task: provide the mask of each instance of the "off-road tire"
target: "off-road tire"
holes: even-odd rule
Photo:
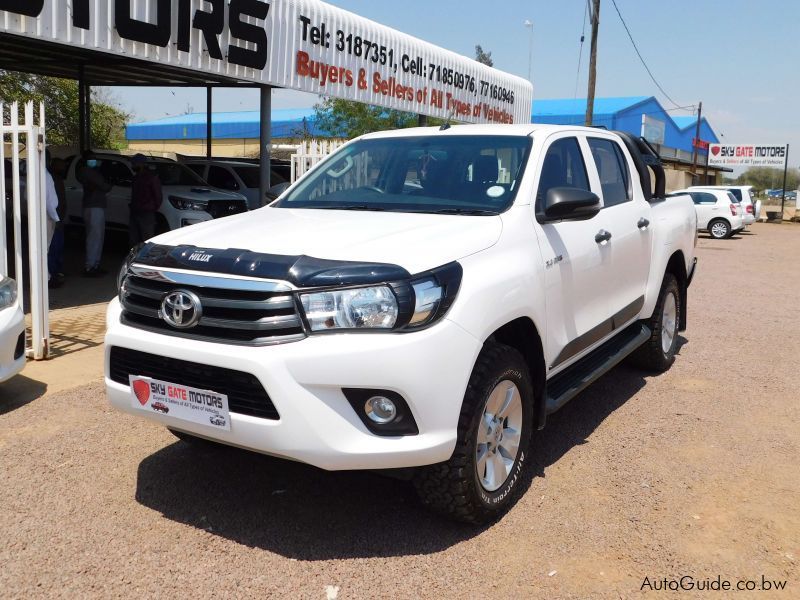
[[[459,417],[456,447],[450,459],[446,462],[421,468],[415,473],[414,484],[418,495],[425,506],[454,520],[474,524],[488,523],[499,518],[510,508],[519,492],[521,476],[527,454],[532,428],[534,408],[533,388],[528,368],[521,354],[511,347],[487,341],[479,356],[470,378]],[[479,481],[476,468],[477,427],[482,420],[485,406],[492,391],[502,380],[509,380],[516,384],[521,397],[523,418],[519,447],[515,461],[505,482],[494,492],[487,492]]]
[[[667,371],[674,363],[678,345],[678,337],[679,323],[676,323],[675,332],[669,351],[665,352],[662,345],[662,329],[664,305],[667,298],[670,294],[674,295],[676,311],[676,318],[680,320],[681,308],[681,296],[679,284],[675,276],[671,273],[667,273],[662,284],[657,304],[653,314],[645,323],[651,330],[652,334],[646,342],[631,354],[629,363],[644,370],[658,373]]]
[[[714,239],[725,239],[730,237],[733,233],[732,228],[728,222],[723,219],[716,219],[711,221],[708,225],[708,232],[710,236]],[[722,235],[715,235],[714,230],[716,225],[724,226],[726,232]]]

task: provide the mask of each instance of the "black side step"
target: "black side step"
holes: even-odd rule
[[[587,356],[557,375],[547,382],[545,394],[545,414],[551,414],[556,411],[604,374],[610,370],[651,337],[652,332],[645,324],[635,323],[618,334]],[[544,418],[539,426],[544,426]]]

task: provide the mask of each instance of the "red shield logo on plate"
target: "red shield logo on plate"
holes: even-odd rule
[[[720,147],[716,146],[712,148],[711,151],[714,156],[717,156],[720,152]]]
[[[150,398],[150,386],[148,382],[140,380],[133,381],[133,386],[134,392],[141,405],[146,405]]]

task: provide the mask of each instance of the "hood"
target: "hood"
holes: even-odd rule
[[[242,249],[265,254],[292,256],[305,256],[329,260],[394,264],[413,274],[428,270],[481,251],[495,244],[503,230],[500,216],[440,215],[412,213],[266,208],[195,225],[158,236],[151,241],[156,244],[173,246],[186,245],[212,249]]]
[[[244,196],[238,193],[223,191],[204,186],[165,185],[163,188],[165,195],[172,195],[191,200],[222,200],[226,201],[235,200],[247,200]]]

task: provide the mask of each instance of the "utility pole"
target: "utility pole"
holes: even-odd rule
[[[596,77],[597,42],[599,26],[600,0],[591,0],[592,4],[591,17],[592,28],[590,61],[586,112],[585,125],[590,127],[593,121],[593,107],[595,95]]]
[[[693,178],[698,177],[697,172],[698,149],[698,145],[700,141],[700,131],[702,112],[702,102],[703,101],[699,102],[698,111],[695,134],[695,139],[693,145],[693,163],[692,174]],[[697,181],[693,183],[701,184],[704,182]]]
[[[787,144],[786,149],[785,164],[783,178],[781,209],[780,218],[782,223],[784,213],[786,193],[787,177],[788,170],[789,148],[789,144]]]

